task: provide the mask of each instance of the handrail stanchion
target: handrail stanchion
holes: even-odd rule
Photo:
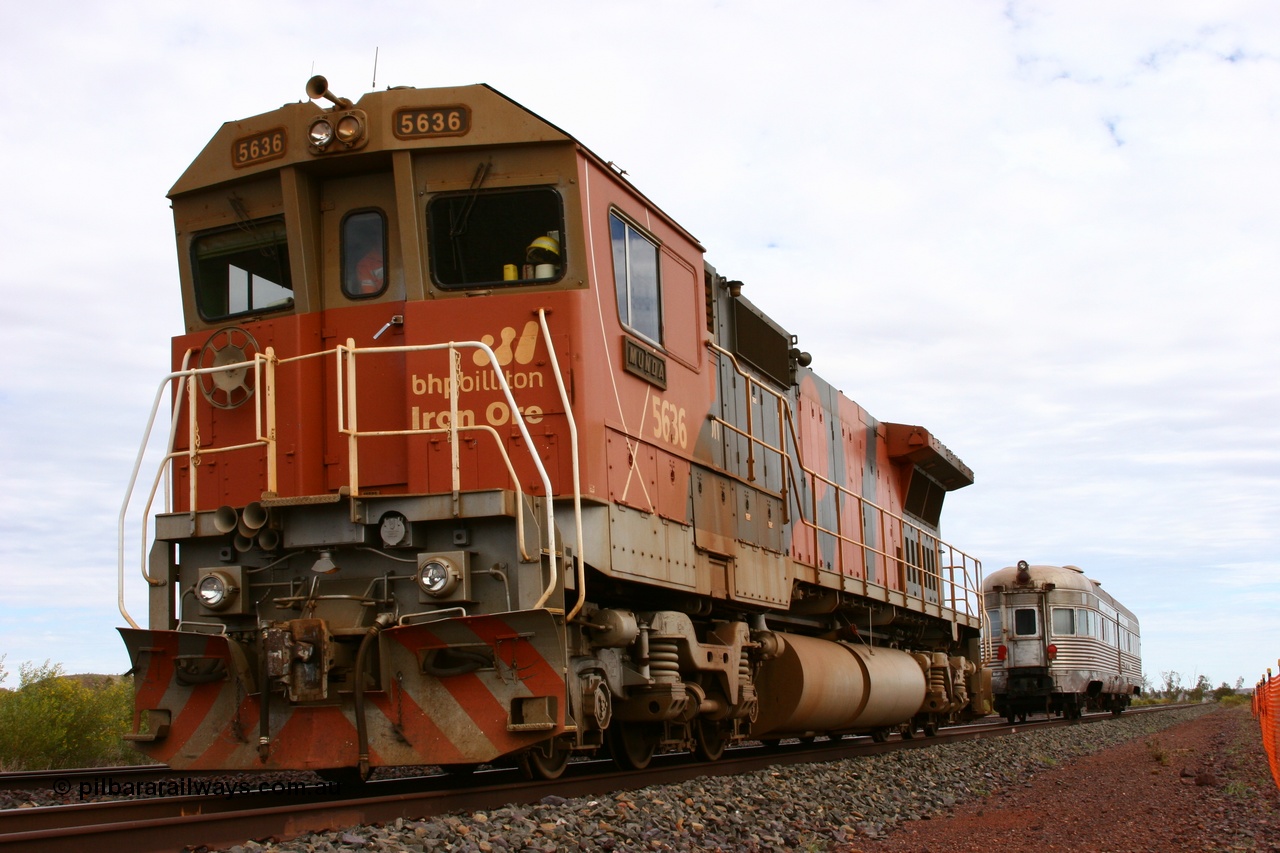
[[[357,379],[356,348],[354,339],[348,337],[346,345],[347,381],[346,385],[347,403],[349,493],[352,498],[359,496],[358,433],[357,400]]]
[[[460,464],[460,450],[458,438],[458,395],[462,377],[460,355],[451,342],[448,351],[450,382],[450,421],[448,427],[448,432],[451,455],[451,487],[453,516],[460,516],[460,495],[461,487]]]
[[[574,516],[576,534],[574,558],[577,564],[577,576],[578,595],[576,603],[567,615],[567,620],[571,620],[577,616],[585,604],[586,586],[584,555],[578,439],[576,423],[546,319],[546,310],[540,307],[538,314],[540,327],[548,349],[550,364],[561,400],[570,434],[570,446],[572,471]]]
[[[266,419],[266,434],[258,437],[267,441],[267,490],[273,494],[278,494],[278,445],[276,399],[275,394],[275,375],[277,361],[273,347],[267,347],[263,360],[265,364],[264,379],[261,385],[262,391],[262,404],[265,409]],[[255,382],[257,378],[256,370],[257,362],[255,359]]]

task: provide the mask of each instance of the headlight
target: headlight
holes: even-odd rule
[[[309,130],[309,140],[312,145],[319,148],[323,148],[329,145],[332,141],[334,137],[334,129],[327,119],[321,118],[312,123]]]
[[[350,146],[363,135],[363,124],[358,116],[352,114],[348,114],[339,119],[336,129],[336,134],[339,141],[346,145]]]
[[[452,593],[457,586],[461,576],[457,567],[449,560],[439,557],[432,557],[425,560],[419,568],[417,575],[417,581],[421,589],[430,596],[439,598],[447,596]]]
[[[197,587],[197,596],[201,604],[206,608],[213,610],[219,610],[228,607],[235,599],[238,589],[233,584],[233,580],[223,572],[211,572],[199,580]]]

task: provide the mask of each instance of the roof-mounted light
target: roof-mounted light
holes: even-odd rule
[[[322,149],[326,148],[334,139],[334,130],[332,125],[327,118],[321,118],[316,120],[311,124],[308,134],[310,144],[315,148]]]
[[[350,110],[341,112],[334,111],[316,118],[310,123],[308,135],[312,154],[327,154],[341,152],[363,147],[368,141],[368,126],[366,114],[360,110]]]
[[[355,113],[349,113],[339,118],[336,128],[336,134],[339,141],[345,145],[350,146],[359,140],[364,134],[364,125],[360,116]]]

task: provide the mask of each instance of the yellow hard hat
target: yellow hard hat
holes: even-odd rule
[[[560,257],[560,249],[559,242],[556,238],[549,236],[539,236],[532,241],[527,248],[526,254],[531,260],[536,253],[545,253],[556,259]]]

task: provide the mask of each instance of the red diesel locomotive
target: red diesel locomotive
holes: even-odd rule
[[[185,321],[151,419],[170,400],[168,449],[141,514],[155,522],[143,521],[142,576],[149,589],[147,628],[126,612],[122,532],[121,606],[136,688],[135,745],[154,759],[176,768],[368,770],[379,765],[467,766],[510,759],[536,776],[556,777],[571,756],[605,750],[624,766],[643,767],[657,750],[686,749],[712,760],[736,740],[921,730],[989,711],[989,674],[980,668],[980,565],[938,536],[944,493],[973,483],[971,471],[923,427],[879,422],[813,373],[795,340],[712,268],[692,236],[579,141],[487,86],[387,89],[350,102],[309,81],[308,100],[223,126],[171,190]]]

